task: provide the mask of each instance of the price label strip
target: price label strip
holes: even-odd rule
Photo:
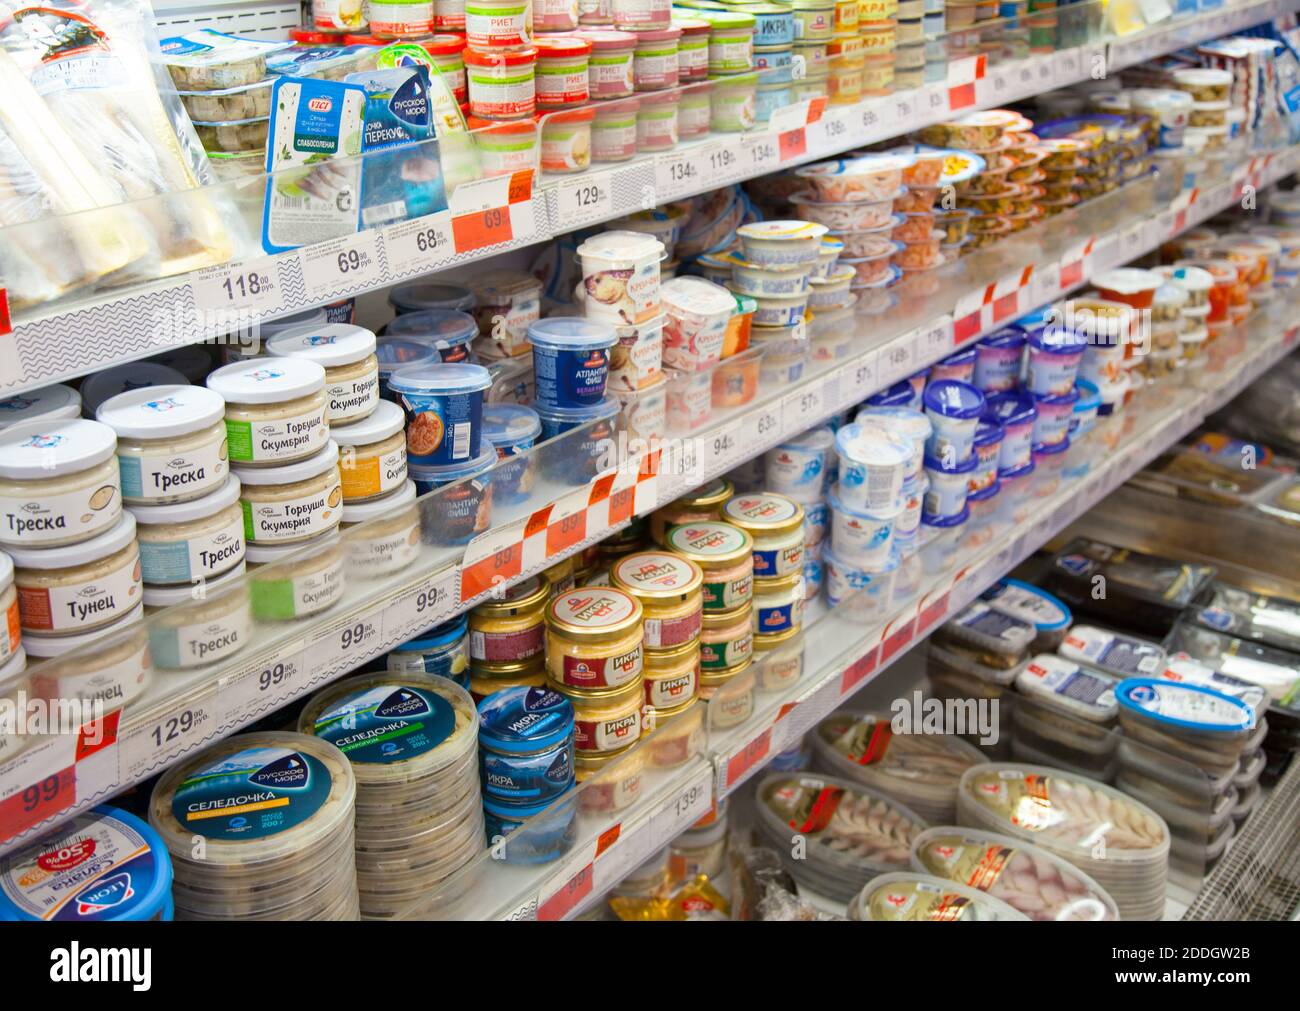
[[[704,144],[659,155],[655,163],[656,187],[656,199],[660,204],[708,188],[708,182],[698,164],[701,154],[707,152],[712,145]]]
[[[996,327],[1014,319],[1022,314],[1022,307],[1025,303],[1027,291],[1032,279],[1033,267],[1030,265],[1017,272],[1007,275],[993,285],[989,295],[990,312],[991,316],[990,325]]]
[[[127,782],[135,782],[161,768],[216,734],[218,709],[218,685],[214,682],[198,690],[198,697],[187,699],[183,706],[173,706],[132,727],[122,738],[122,762]]]
[[[1069,247],[1062,256],[1059,267],[1059,290],[1063,292],[1080,284],[1090,272],[1090,258],[1095,245],[1095,237],[1090,237]]]
[[[447,619],[455,606],[459,604],[459,568],[451,566],[429,578],[425,583],[401,594],[388,607],[383,619],[383,625],[386,635],[398,635],[404,641],[424,630]]]
[[[307,684],[333,677],[355,669],[383,650],[382,611],[360,616],[321,630],[309,640],[307,651]]]
[[[839,697],[844,698],[854,693],[869,677],[876,670],[878,647],[878,643],[873,643],[866,653],[856,661],[848,666],[841,675]]]
[[[444,211],[389,225],[384,231],[384,245],[391,275],[397,277],[429,272],[456,255],[452,233],[451,215]]]
[[[26,750],[7,766],[5,779],[14,785],[8,794],[0,795],[0,841],[11,840],[47,820],[72,810],[77,801],[76,748],[71,735],[58,735]]]
[[[973,107],[977,101],[977,83],[985,78],[987,57],[982,54],[978,56],[960,58],[949,62],[947,66],[947,96],[949,112],[954,113]]]
[[[887,388],[895,384],[915,371],[914,345],[910,335],[905,335],[879,351],[877,358],[877,370],[881,386]]]
[[[278,649],[269,652],[240,671],[222,677],[218,684],[217,726],[220,731],[243,724],[279,706],[302,690],[306,683],[305,640],[298,639]]]
[[[264,257],[255,260],[202,269],[191,275],[189,281],[196,309],[200,316],[200,324],[205,333],[210,328],[205,324],[211,320],[215,324],[223,314],[258,316],[270,316],[284,311],[284,301],[277,257]]]
[[[298,253],[307,295],[311,301],[321,302],[358,292],[379,285],[386,278],[385,265],[381,262],[377,232],[362,232],[352,236],[300,249]]]
[[[771,753],[772,727],[769,726],[727,760],[725,788],[728,793],[735,789],[748,775],[754,769]]]
[[[780,161],[779,137],[774,131],[743,135],[741,141],[741,161],[746,174],[760,174],[778,166]]]
[[[824,95],[772,110],[768,127],[778,135],[779,153],[782,164],[805,156],[808,151],[808,127],[820,120],[826,107],[827,100]]]
[[[7,288],[0,286],[0,336],[7,335],[12,333],[12,320],[7,292]]]
[[[574,179],[562,181],[554,187],[554,222],[553,231],[557,234],[562,234],[591,223],[607,219],[613,215],[613,175],[608,171],[586,174]]]
[[[453,240],[456,252],[461,255],[504,243],[532,238],[536,229],[532,204],[533,170],[520,170],[509,175],[480,180],[459,185],[451,197],[450,208]]]
[[[988,300],[989,288],[982,288],[966,293],[957,300],[953,313],[953,342],[958,345],[966,343],[988,327],[987,316],[985,309]]]

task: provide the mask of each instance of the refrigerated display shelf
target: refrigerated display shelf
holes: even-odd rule
[[[576,915],[745,782],[938,626],[1173,444],[1194,430],[1224,398],[1236,395],[1297,346],[1300,330],[1294,319],[1300,300],[1286,299],[1249,321],[1248,350],[1203,390],[1189,390],[1137,418],[1140,434],[1096,462],[1086,474],[1041,498],[1023,522],[1007,524],[984,545],[964,554],[950,571],[926,577],[917,593],[884,621],[864,631],[861,621],[821,607],[811,608],[805,624],[805,672],[792,692],[762,696],[763,703],[741,727],[711,734],[703,754],[674,770],[658,773],[642,797],[617,820],[587,819],[566,856],[543,867],[512,866],[487,854],[464,874],[476,874],[467,897],[444,903],[440,894],[406,911],[409,918],[504,919],[563,919]],[[465,892],[464,882],[446,883],[448,894]]]
[[[194,749],[251,724],[281,706],[357,668],[433,626],[622,528],[634,517],[645,514],[975,340],[984,333],[1082,286],[1090,276],[1135,258],[1238,201],[1247,186],[1263,188],[1300,167],[1300,149],[1252,157],[1211,190],[1185,191],[1164,211],[1152,206],[1152,181],[1139,182],[1007,242],[939,270],[945,293],[915,298],[911,313],[898,313],[862,342],[870,345],[851,356],[829,364],[783,392],[766,395],[693,434],[671,472],[649,474],[638,459],[575,489],[536,496],[522,511],[471,541],[459,560],[445,551],[416,563],[389,584],[369,586],[316,619],[307,618],[276,630],[229,662],[202,670],[197,676],[175,675],[110,720],[110,733],[94,746],[67,734],[31,746],[0,767],[0,852],[7,851],[34,833],[160,771]],[[935,304],[951,305],[952,310],[935,317]]]
[[[997,106],[1059,87],[1097,78],[1113,69],[1244,28],[1300,8],[1300,0],[1254,0],[1164,23],[1120,38],[1101,38],[1046,54],[988,66],[984,56],[955,58],[947,67],[947,80],[848,106],[825,107],[805,101],[779,110],[778,122],[745,134],[717,135],[611,168],[598,168],[533,184],[530,172],[484,179],[458,187],[448,210],[275,255],[246,254],[226,264],[168,280],[39,308],[11,324],[4,289],[0,285],[0,334],[8,334],[12,353],[0,358],[0,393],[10,395],[248,328],[265,321],[527,246],[640,210],[901,135],[961,113]],[[213,189],[232,204],[261,207],[265,177]]]

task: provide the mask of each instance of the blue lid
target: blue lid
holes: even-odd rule
[[[1049,325],[1032,331],[1029,339],[1032,348],[1043,353],[1066,355],[1082,354],[1088,345],[1085,337],[1067,328]]]
[[[1037,418],[1037,409],[1032,395],[1025,391],[1013,390],[994,394],[988,398],[987,403],[993,414],[1001,420],[1004,426],[1024,423]]]
[[[1053,631],[1068,627],[1072,621],[1070,608],[1053,595],[1038,587],[1019,579],[1007,577],[1000,580],[980,597],[990,599],[991,591],[1007,586],[1013,586],[1028,594],[1038,597],[1058,611],[1060,617],[1054,621],[1030,621],[1039,632]],[[1032,470],[1032,463],[1025,466]]]
[[[961,511],[953,516],[941,517],[926,512],[922,513],[921,521],[923,525],[939,528],[953,528],[963,524],[969,519],[969,507],[964,505]]]
[[[940,364],[946,366],[958,366],[973,363],[977,357],[977,346],[971,345],[941,360]]]
[[[981,502],[993,498],[999,493],[1001,485],[999,480],[995,479],[992,484],[973,492],[970,492],[967,497],[967,503],[974,502]]]
[[[445,648],[463,638],[467,631],[468,623],[468,613],[432,627],[420,635],[409,640],[399,648],[414,651],[433,650]]]
[[[915,397],[915,392],[910,382],[905,379],[888,388],[868,396],[864,403],[871,406],[910,406]]]
[[[1201,685],[1146,677],[1123,679],[1114,691],[1119,706],[1158,724],[1205,733],[1238,733],[1252,728],[1255,724],[1253,707],[1239,699]],[[1187,718],[1199,713],[1214,719]]]
[[[999,443],[1004,439],[1004,425],[995,416],[991,416],[987,409],[981,416],[977,426],[973,445],[982,446]]]
[[[1025,332],[1019,327],[1014,325],[999,330],[983,338],[977,342],[976,347],[1003,348],[1018,349],[1023,347],[1027,338]]]
[[[473,460],[443,465],[424,465],[410,464],[409,475],[411,479],[421,483],[443,485],[481,474],[490,469],[499,459],[494,445],[484,436],[481,440],[481,452],[479,457]]]
[[[1035,469],[1035,465],[1032,459],[1018,467],[1005,470],[999,468],[998,475],[999,481],[1013,480],[1029,476]]]
[[[444,349],[469,343],[478,333],[477,323],[468,313],[446,309],[432,309],[398,316],[385,327],[385,335],[408,337],[430,344],[439,349]]]
[[[1099,390],[1095,383],[1083,379],[1077,379],[1075,389],[1078,399],[1074,407],[1074,412],[1079,413],[1100,408],[1101,399]]]
[[[1061,407],[1075,404],[1079,398],[1079,391],[1077,386],[1063,394],[1032,394],[1036,405],[1041,404]]]
[[[1031,311],[1013,321],[1012,326],[1027,331],[1044,326],[1053,318],[1054,310],[1050,304]]]
[[[536,439],[542,428],[540,419],[536,411],[526,406],[508,403],[497,403],[484,406],[482,418],[483,433],[498,449],[509,449],[520,443]]]
[[[552,747],[573,734],[574,708],[566,697],[548,688],[521,686],[508,688],[488,695],[478,704],[480,740],[494,750],[512,753],[532,752]]]
[[[972,385],[957,380],[945,379],[929,384],[924,391],[922,399],[925,408],[945,417],[960,419],[977,418],[984,409],[985,399],[982,393]]]
[[[162,837],[140,818],[117,808],[101,805],[81,813],[0,860],[0,921],[52,920],[65,922],[134,921],[171,918],[172,863]],[[38,865],[41,873],[31,874]]]
[[[907,376],[907,381],[910,383],[914,382],[919,379],[923,379],[928,378],[932,371],[932,366],[926,366]]]
[[[1033,457],[1058,455],[1065,452],[1070,447],[1070,441],[1068,435],[1056,443],[1048,444],[1035,443],[1032,447],[1032,451]]]
[[[578,317],[550,317],[528,324],[527,335],[530,343],[542,347],[560,349],[595,349],[611,347],[619,341],[613,327]]]
[[[389,291],[388,302],[401,314],[410,314],[426,310],[469,310],[475,306],[475,297],[469,289],[459,285],[441,283],[417,282],[398,286]]]
[[[467,394],[488,389],[491,385],[491,375],[487,369],[481,366],[467,363],[439,363],[408,366],[392,373],[389,378],[389,387],[394,392],[412,394]]]
[[[964,461],[950,468],[944,466],[942,462],[927,453],[924,457],[923,464],[925,470],[945,474],[965,474],[975,470],[978,464],[978,457],[973,453],[969,454]]]
[[[379,366],[380,376],[386,376],[399,369],[411,365],[436,363],[440,361],[437,349],[425,342],[405,337],[400,337],[386,334],[377,337],[375,353]]]
[[[1081,130],[1091,126],[1114,130],[1123,127],[1125,120],[1122,116],[1110,114],[1090,114],[1079,116],[1050,120],[1034,125],[1034,134],[1040,139],[1056,139],[1071,136]]]
[[[617,399],[608,395],[605,399],[594,405],[583,407],[546,407],[539,404],[532,405],[540,419],[559,424],[576,425],[592,421],[610,418],[619,414],[621,406]]]

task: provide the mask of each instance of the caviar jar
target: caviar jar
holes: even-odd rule
[[[648,709],[658,711],[677,708],[696,696],[698,690],[700,670],[700,650],[698,642],[692,641],[671,650],[646,653],[643,671],[643,680],[645,691],[645,703]]]
[[[710,612],[704,616],[700,638],[701,664],[702,671],[720,671],[749,661],[753,652],[752,603],[746,603],[740,607],[727,611]]]
[[[699,696],[708,702],[709,729],[714,730],[725,729],[739,725],[749,718],[754,709],[755,673],[752,663],[748,663],[719,672],[702,675]]]
[[[574,780],[574,710],[569,700],[559,693],[547,688],[515,687],[493,693],[478,703],[479,721],[480,768],[483,794],[500,804],[532,804],[547,803],[567,791]]]
[[[541,655],[545,649],[544,628],[544,614],[549,596],[549,584],[543,575],[530,578],[508,589],[502,599],[489,601],[474,608],[470,613],[469,620],[471,661],[476,665],[483,663],[489,664],[516,663]]]
[[[799,680],[803,671],[803,629],[797,627],[770,634],[754,634],[753,639],[753,657],[760,689],[764,691],[779,691]]]
[[[576,560],[575,556],[568,556],[545,570],[543,574],[550,584],[550,594],[551,598],[567,593],[575,587]]]
[[[607,691],[640,682],[643,664],[642,606],[636,598],[615,587],[589,586],[555,598],[545,607],[547,671],[552,680],[568,689]]]
[[[696,641],[701,630],[703,572],[695,563],[678,555],[657,551],[647,551],[626,556],[612,564],[610,575],[612,585],[638,600],[643,612],[644,645],[647,650],[670,650]]]
[[[470,669],[469,690],[476,703],[491,694],[512,687],[544,687],[546,683],[544,658],[540,654],[527,660],[512,663],[494,664],[475,664]]]
[[[550,682],[551,687],[565,694],[572,704],[575,712],[574,733],[575,749],[578,754],[607,752],[624,748],[640,739],[642,723],[643,689],[639,678],[616,688],[582,691]]]
[[[749,533],[753,540],[753,570],[755,580],[765,580],[801,571],[803,566],[805,537],[803,508],[791,499],[770,493],[735,496],[723,506],[722,520]]]
[[[706,484],[692,495],[682,497],[655,511],[649,518],[649,531],[652,539],[656,544],[663,545],[667,528],[686,523],[720,519],[722,506],[734,495],[733,483],[723,477]]]
[[[802,569],[785,576],[773,579],[754,579],[753,584],[753,623],[755,632],[759,634],[769,634],[786,631],[801,626],[805,591]]]
[[[575,759],[575,778],[581,789],[579,796],[579,811],[592,814],[616,812],[628,808],[641,795],[642,777],[646,762],[646,751],[630,745],[616,751],[578,755]]]
[[[704,708],[697,698],[692,698],[679,706],[655,711],[652,721],[647,719],[648,736],[642,747],[647,754],[647,763],[656,768],[671,768],[681,765],[702,750],[704,742]]]
[[[666,533],[666,547],[670,551],[694,562],[703,570],[703,601],[705,612],[731,610],[749,602],[753,595],[753,540],[747,532],[725,522],[709,521],[674,526]]]

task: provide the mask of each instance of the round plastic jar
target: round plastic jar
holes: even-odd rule
[[[654,152],[670,150],[675,147],[679,139],[678,122],[679,95],[675,92],[665,93],[651,93],[640,97],[636,120],[637,128],[637,147],[639,152]]]
[[[440,364],[405,368],[394,373],[388,381],[407,416],[407,441],[408,463],[423,466],[442,467],[476,460],[481,454],[481,438],[483,394],[491,386],[491,375],[484,367],[470,364]]]
[[[656,768],[672,768],[680,765],[701,752],[704,742],[704,709],[696,696],[678,706],[647,712],[646,720],[648,737],[643,746],[647,754],[647,763]]]
[[[410,475],[416,486],[418,495],[426,495],[435,489],[448,488],[440,494],[431,498],[422,508],[425,517],[424,536],[427,542],[436,546],[457,546],[467,544],[478,534],[488,529],[492,523],[493,485],[491,469],[497,461],[496,451],[488,446],[480,457],[464,464],[441,467],[410,467]]]
[[[538,51],[530,46],[523,49],[509,51],[466,49],[463,56],[467,71],[470,106],[473,116],[490,120],[518,120],[532,117],[536,110],[536,75]]]
[[[773,634],[801,626],[804,601],[803,567],[797,571],[774,579],[754,579],[752,613],[754,631],[758,634]]]
[[[539,162],[539,132],[537,123],[532,119],[502,122],[496,122],[471,116],[465,119],[480,160],[484,175],[490,177],[510,175],[518,171],[538,168]],[[456,361],[469,361],[467,353],[464,358],[457,358]],[[444,356],[437,360],[447,361],[452,360]]]
[[[796,627],[781,632],[753,636],[753,664],[760,690],[770,692],[783,690],[798,681],[803,671],[803,629]]]
[[[545,611],[550,598],[549,584],[544,577],[531,577],[507,590],[501,600],[493,600],[475,607],[469,615],[470,657],[475,664],[503,664],[524,662],[541,655],[545,649]]]
[[[503,50],[516,47],[526,47],[530,42],[528,28],[530,4],[525,0],[465,0],[465,29],[467,45],[475,50]]]
[[[625,748],[640,739],[642,728],[644,693],[638,662],[638,676],[619,687],[580,691],[550,682],[551,686],[566,695],[572,704],[575,712],[574,735],[577,754],[609,752]]]
[[[341,520],[342,492],[338,446],[329,440],[325,447],[311,458],[272,468],[236,468],[235,473],[241,484],[241,505],[244,517],[245,538],[250,543],[293,543],[313,538],[336,527]]]
[[[220,662],[238,653],[251,641],[253,623],[249,590],[244,580],[245,567],[242,560],[222,575],[203,584],[202,596],[196,599],[196,587],[190,585],[163,587],[145,585],[142,593],[146,616],[150,618],[147,628],[153,665],[168,670],[190,669]]]
[[[142,602],[141,568],[134,516],[124,513],[114,527],[89,540],[71,545],[43,548],[7,548],[12,561],[23,635],[42,636],[69,636],[100,629],[119,620],[137,608]]]
[[[674,650],[697,640],[700,634],[703,610],[702,591],[703,574],[698,565],[681,556],[660,551],[645,551],[629,555],[615,562],[610,571],[610,583],[641,603],[643,618],[644,647],[648,650]]]
[[[700,658],[702,672],[716,672],[748,662],[752,655],[753,649],[752,604],[748,603],[730,611],[709,612],[705,615],[700,636]]]
[[[475,307],[474,314],[479,330],[479,340],[475,345],[481,354],[488,354],[492,357],[516,357],[529,353],[531,346],[527,340],[527,326],[540,318],[541,283],[524,271],[495,270],[479,275],[474,282]],[[545,137],[552,122],[565,120],[574,114],[546,117],[543,124]],[[588,161],[590,147],[588,130]],[[581,110],[590,113],[594,110]]]
[[[634,88],[636,92],[653,91],[677,87],[679,80],[678,46],[683,32],[677,26],[637,31],[633,62]]]
[[[546,654],[548,674],[552,680],[567,689],[577,688],[586,691],[616,690],[640,679],[643,666],[643,612],[638,599],[619,589],[606,586],[587,586],[555,598],[546,607]]]
[[[102,701],[106,712],[114,712],[133,702],[143,694],[152,679],[153,669],[149,637],[142,623],[143,607],[134,609],[115,625],[90,632],[59,637],[33,637],[23,643],[30,660],[49,660],[29,669],[32,694],[38,698],[53,701],[72,699],[82,702]],[[93,643],[94,649],[83,648]]]
[[[710,133],[712,119],[710,91],[703,89],[691,89],[680,93],[677,112],[677,124],[679,140],[701,137]]]
[[[256,358],[233,363],[214,371],[206,381],[207,387],[223,397],[226,404],[225,417],[229,457],[232,464],[250,466],[274,466],[305,459],[319,453],[328,441],[328,401],[325,393],[326,371],[319,363],[297,358]]]
[[[0,545],[23,547],[50,547],[86,541],[115,526],[123,509],[114,430],[98,422],[73,418],[20,422],[0,431]]]
[[[597,105],[592,126],[592,160],[601,163],[625,162],[635,157],[637,150],[637,110],[640,104],[635,98]]]
[[[789,46],[795,41],[795,21],[791,8],[785,4],[761,2],[740,4],[738,10],[755,16],[756,28],[754,40],[756,46]]]
[[[332,531],[306,542],[291,544],[248,545],[246,559],[251,571],[249,584],[255,620],[262,621],[288,621],[324,612],[341,599],[346,585],[345,556],[342,540],[337,532]]]
[[[391,672],[406,674],[426,674],[448,678],[466,688],[470,669],[469,650],[468,616],[462,615],[457,618],[433,627],[388,653],[386,659],[386,668]]]
[[[672,7],[671,0],[612,0],[611,9],[614,26],[619,30],[641,32],[667,29],[671,23]]]
[[[700,671],[700,649],[698,641],[693,639],[672,649],[646,652],[643,673],[646,708],[658,712],[682,706],[696,696]]]
[[[710,31],[710,24],[701,18],[686,17],[673,19],[673,27],[681,31],[677,49],[678,82],[682,84],[704,81],[708,76],[708,47]]]
[[[734,495],[734,485],[725,478],[717,478],[702,487],[692,494],[678,499],[652,513],[649,520],[649,532],[652,540],[659,545],[664,544],[667,529],[682,524],[720,519],[722,506]]]
[[[571,32],[579,28],[580,0],[538,0],[534,3],[532,16],[533,20],[532,28],[535,33]],[[535,39],[542,36],[534,35]]]
[[[242,563],[245,553],[244,514],[240,505],[241,483],[232,476],[220,489],[200,499],[169,505],[134,506],[129,510],[135,519],[143,582],[152,586],[179,584],[189,587],[192,583],[217,577]]]
[[[708,521],[674,526],[665,534],[665,547],[671,552],[691,560],[703,570],[702,590],[705,612],[731,610],[750,602],[753,594],[753,540],[747,532],[726,522]]]
[[[30,392],[9,397],[0,401],[0,430],[21,422],[31,421],[40,418],[45,424],[61,419],[81,418],[82,412],[82,400],[78,391],[66,385],[56,384]]]
[[[181,502],[205,496],[225,482],[228,472],[226,428],[224,422],[225,405],[221,396],[208,389],[188,385],[147,387],[121,394],[103,403],[97,411],[97,420],[113,429],[117,436],[117,455],[123,501],[132,504],[156,504]]]
[[[699,697],[707,702],[707,717],[710,730],[721,730],[736,726],[746,721],[753,714],[756,679],[753,663],[747,663],[742,666],[713,674],[702,674]]]
[[[641,795],[642,777],[646,761],[646,753],[641,749],[630,746],[616,751],[575,756],[575,778],[581,789],[579,795],[579,811],[589,814],[605,814],[623,810],[630,806]]]
[[[439,31],[448,31],[464,33],[465,28],[465,5],[464,0],[434,0],[434,30]]]
[[[767,493],[737,495],[725,504],[721,512],[722,520],[747,532],[753,540],[753,574],[756,581],[785,576],[802,571],[805,545],[804,510],[799,504],[784,496]]]
[[[484,795],[502,804],[544,804],[566,792],[574,782],[574,708],[566,697],[548,688],[514,687],[491,694],[478,704],[481,783]]]
[[[710,110],[711,128],[718,132],[745,132],[753,128],[756,122],[758,74],[742,73],[730,76],[716,76],[711,74],[709,79],[715,83],[710,93]]]
[[[710,23],[708,70],[710,75],[729,75],[746,73],[753,70],[756,23],[754,15],[741,12],[711,11],[700,11],[700,17]]]
[[[528,335],[533,351],[537,406],[545,410],[587,408],[598,404],[605,399],[611,350],[619,341],[612,326],[576,317],[549,317],[529,325]]]
[[[448,85],[457,104],[464,105],[468,100],[468,88],[463,54],[466,47],[466,41],[463,35],[447,34],[436,34],[418,43],[429,55],[440,73],[444,82]]]
[[[342,526],[348,566],[354,574],[362,578],[373,578],[398,572],[414,562],[420,552],[422,526],[414,482],[407,480],[396,490],[380,498],[351,504],[345,502],[342,513]]]
[[[339,448],[343,501],[350,504],[371,500],[387,495],[406,483],[408,475],[404,412],[398,406],[384,400],[370,416],[349,425],[332,428],[332,435]]]
[[[373,411],[379,402],[378,360],[375,354],[376,338],[372,332],[363,328],[344,324],[331,324],[324,327],[308,330],[294,330],[274,336],[266,345],[268,354],[274,358],[290,358],[315,362],[324,368],[328,419],[330,424],[343,424],[366,417]]]
[[[591,43],[591,53],[589,61],[589,90],[591,99],[597,101],[631,96],[634,91],[634,56],[637,40],[635,33],[621,31],[594,31],[582,33],[582,37]]]
[[[538,51],[536,96],[538,109],[544,111],[573,107],[587,103],[589,97],[589,63],[593,47],[589,40],[576,36],[542,36],[533,43]]]

